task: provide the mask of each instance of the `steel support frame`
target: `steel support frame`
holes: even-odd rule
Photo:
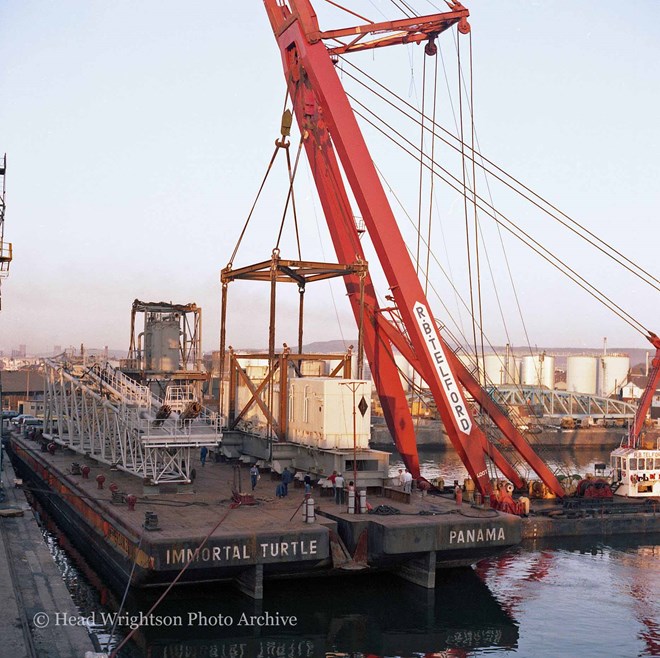
[[[161,401],[152,397],[147,388],[137,384],[112,367],[95,365],[78,374],[70,373],[61,363],[45,361],[45,412],[44,435],[55,443],[137,476],[148,479],[156,484],[163,481],[190,483],[190,448],[205,445],[209,447],[217,445],[218,439],[213,437],[214,431],[210,419],[208,433],[196,436],[191,433],[191,426],[171,420],[168,426],[158,425],[157,431],[152,428],[153,421],[144,418],[145,413],[152,413],[161,406]]]
[[[227,423],[228,429],[236,429],[252,407],[256,405],[264,416],[267,424],[273,427],[278,441],[285,441],[287,436],[289,381],[288,365],[292,366],[297,375],[301,377],[300,364],[304,361],[339,361],[328,376],[351,379],[351,365],[352,349],[340,357],[336,354],[294,354],[287,348],[282,352],[275,355],[274,367],[271,364],[263,380],[257,383],[252,380],[240,363],[242,358],[270,361],[268,354],[257,354],[253,353],[242,355],[235,353],[230,347],[228,360],[229,372],[229,410]],[[276,410],[273,404],[263,397],[269,386],[278,386],[280,392],[278,406]],[[242,382],[250,392],[250,397],[240,410],[237,406],[238,394],[238,387]]]
[[[635,405],[619,400],[587,394],[545,389],[534,387],[498,387],[493,389],[492,396],[500,405],[517,405],[521,406],[540,405],[543,410],[543,416],[559,417],[570,416],[576,417],[585,416],[591,416],[611,418],[633,418],[636,410]]]

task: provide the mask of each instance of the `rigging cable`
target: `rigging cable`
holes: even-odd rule
[[[476,195],[478,207],[499,224],[568,278],[574,282],[641,334],[645,336],[651,332],[646,327],[586,280],[574,270],[542,245],[530,235],[502,213],[496,212],[494,208],[490,207],[487,201]],[[359,111],[354,109],[355,114],[359,116],[398,146],[406,153],[418,161],[421,156],[415,154],[416,146],[381,118],[374,114],[359,101],[349,95],[350,98],[363,107],[377,119],[386,125],[390,131],[394,133],[410,146],[412,150],[406,149],[387,132]],[[437,176],[458,193],[462,193],[461,181],[436,162],[437,168],[445,174],[447,178],[436,172]],[[511,225],[515,230],[506,225],[504,221]],[[429,167],[425,162],[424,166]]]
[[[341,5],[337,3],[332,0],[325,0],[325,2],[338,8],[347,13],[367,22],[368,23],[373,24],[374,22]]]
[[[174,586],[180,579],[195,559],[201,550],[206,544],[211,536],[225,520],[231,511],[240,506],[240,503],[232,503],[225,513],[192,553],[189,559],[165,590],[152,606],[146,614],[145,619],[149,617],[163,600]],[[112,652],[108,658],[116,658],[120,649],[130,640],[140,627],[137,623],[132,630]]]
[[[419,276],[421,254],[421,231],[422,213],[423,183],[424,169],[422,161],[420,159],[419,168],[418,208],[417,229],[417,245],[415,261],[416,265],[416,274]],[[424,128],[426,89],[426,54],[423,55],[422,80],[421,124],[420,139],[420,145],[419,149],[420,153],[424,153]]]
[[[239,237],[231,256],[228,265],[232,265],[242,241],[255,208],[265,184],[280,147],[276,146],[261,184]]]
[[[512,274],[508,256],[503,243],[503,238],[500,225],[496,223],[496,228],[506,264],[509,280],[511,284],[517,308],[530,354],[532,353],[531,344],[520,302],[516,285]],[[486,251],[486,255],[496,298],[502,322],[509,344],[512,343],[509,334],[507,323],[505,318],[499,293],[497,287],[488,255],[488,251]],[[359,84],[382,100],[396,109],[414,122],[421,123],[419,121],[401,109],[400,105],[395,104],[354,76],[347,72],[346,74]],[[457,133],[458,131],[458,123],[446,69],[442,52],[442,48],[440,43],[439,48],[439,52],[443,65],[444,75],[447,88],[449,101]],[[407,102],[364,71],[349,62],[347,62],[375,84],[391,94],[409,107],[417,113],[419,112],[416,107]],[[492,173],[484,167],[483,163],[480,163],[480,167],[484,170],[484,175],[491,206],[496,214],[498,212],[494,207],[492,191],[486,173]],[[456,151],[458,151],[458,147],[440,136],[441,141]],[[458,140],[454,135],[436,123],[435,126],[439,128],[455,140]],[[460,326],[462,326],[463,322],[462,315],[458,306]],[[454,292],[458,302],[458,294],[454,288]],[[445,252],[447,252],[446,242],[445,244]],[[447,258],[449,265],[451,261]],[[449,276],[447,280],[452,280]]]
[[[427,251],[426,256],[425,279],[424,291],[426,296],[428,290],[431,241],[432,218],[433,208],[434,185],[435,179],[432,164],[431,166],[430,177],[429,212],[428,216],[427,237]],[[438,63],[437,52],[434,56],[434,80],[432,120],[435,124],[437,103],[437,81]],[[431,152],[430,163],[435,162],[435,137],[433,134],[431,142]]]
[[[391,0],[389,1],[407,17],[405,18],[410,18],[414,16],[414,12],[407,4],[404,0]],[[400,6],[403,5],[403,8]]]
[[[288,174],[289,176],[289,187],[275,248],[279,249],[289,203],[291,200],[297,246],[299,260],[302,260],[298,221],[297,220],[297,214],[295,202],[294,187],[293,187],[296,174],[303,145],[303,140],[301,136],[293,169],[293,172],[291,168],[291,161],[289,149],[289,143],[284,146],[286,154]]]
[[[468,196],[467,189],[464,141],[463,112],[463,105],[462,101],[463,95],[461,85],[462,74],[460,50],[460,39],[457,58],[458,66],[459,106],[460,141],[461,147],[461,162],[462,188],[461,195],[463,202],[465,225],[466,248],[469,287],[470,299],[470,313],[472,325],[473,342],[475,354],[477,353],[476,322],[474,308],[474,295],[473,286],[472,263],[470,243],[470,236],[467,201]]]
[[[660,292],[660,280],[574,219],[493,162],[478,151],[473,151],[471,158],[479,157],[482,161],[475,164],[483,170],[563,226],[648,285]],[[407,113],[401,106],[405,106],[418,115],[420,111],[413,105],[345,58],[341,58],[343,62],[348,64],[366,78],[394,97],[399,103],[392,102],[345,69],[343,73],[411,120],[419,124],[419,120]],[[439,124],[435,124],[435,128],[457,142],[461,139]],[[461,148],[439,135],[438,138],[458,153],[461,153]],[[514,185],[519,185],[524,191],[532,195],[534,199],[528,196]],[[494,168],[501,176],[485,166],[483,162]],[[551,210],[562,216],[566,221],[556,216]],[[583,230],[586,235],[581,234],[577,229]],[[506,181],[502,176],[514,182]],[[548,208],[544,207],[540,204],[545,204]],[[573,224],[576,228],[568,225]]]
[[[515,283],[503,237],[501,227],[496,223],[496,228],[500,245],[517,309],[529,354],[533,355],[530,338],[521,305],[517,287]],[[496,284],[487,249],[485,249],[486,256],[495,294],[508,344],[513,344],[509,335],[507,322],[502,309],[498,288]],[[478,146],[478,138],[476,134],[476,127],[473,120],[473,133],[470,148],[473,154],[471,159],[474,185],[476,190],[476,182],[475,141]],[[480,165],[483,175],[491,207],[497,212],[494,205],[494,200],[488,176],[489,171],[483,166],[483,157],[479,154],[482,161]],[[472,51],[472,32],[470,32],[470,78],[473,82]],[[473,104],[473,94],[471,85],[470,104],[471,115],[474,119]],[[482,241],[486,245],[482,227],[479,222],[479,230]],[[452,32],[455,48],[458,49],[457,35]]]

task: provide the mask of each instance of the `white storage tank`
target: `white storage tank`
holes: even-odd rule
[[[289,381],[289,410],[287,440],[322,449],[352,449],[354,445],[353,420],[354,399],[355,401],[355,441],[357,448],[369,448],[371,413],[371,383],[364,380],[343,380],[336,378],[296,378]],[[366,408],[363,416],[359,406],[364,397]],[[354,384],[359,384],[354,398],[352,390]]]
[[[521,383],[523,386],[544,387],[550,389],[554,389],[555,379],[555,357],[543,353],[539,354],[526,355],[522,357],[520,369],[521,375]]]
[[[488,353],[483,356],[465,355],[460,355],[459,357],[466,367],[472,372],[477,362],[479,363],[480,383],[484,386],[498,386],[516,384],[519,380],[514,354],[509,354]]]
[[[622,354],[608,354],[600,357],[598,361],[599,370],[598,377],[598,395],[605,397],[618,394],[619,390],[627,382],[630,368],[630,359],[628,355]]]
[[[598,361],[597,357],[588,355],[571,355],[567,359],[566,388],[567,392],[574,392],[595,395],[597,391],[597,371]]]

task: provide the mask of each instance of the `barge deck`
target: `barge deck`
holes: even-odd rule
[[[192,485],[145,485],[139,478],[58,447],[54,454],[42,450],[38,443],[13,434],[11,441],[13,456],[33,492],[78,547],[119,587],[126,584],[134,567],[132,585],[145,587],[163,585],[172,581],[187,564],[181,583],[232,581],[247,595],[262,599],[264,579],[321,576],[372,571],[385,569],[424,587],[434,588],[436,568],[468,565],[521,542],[521,519],[493,510],[458,506],[449,498],[413,494],[408,502],[393,503],[393,499],[371,494],[367,500],[374,509],[399,512],[392,514],[350,514],[330,498],[313,489],[317,512],[315,523],[304,523],[301,507],[305,490],[290,484],[288,497],[279,498],[275,495],[279,477],[263,473],[254,493],[254,504],[232,505],[235,465],[215,461],[196,465],[196,479]],[[74,461],[90,469],[87,479],[71,472]],[[129,493],[137,497],[137,506],[132,512],[124,500]],[[244,483],[250,482],[245,466],[240,471]],[[158,520],[145,522],[145,513],[156,514]],[[113,501],[111,482],[119,488]],[[97,477],[105,477],[103,488],[99,488]]]

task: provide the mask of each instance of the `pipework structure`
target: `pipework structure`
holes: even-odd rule
[[[344,356],[335,355],[303,354],[304,312],[304,296],[308,284],[337,277],[354,276],[358,281],[355,292],[358,296],[357,305],[363,304],[364,290],[362,283],[368,272],[367,261],[358,257],[354,263],[328,263],[282,259],[277,247],[272,253],[270,260],[234,269],[230,264],[221,271],[222,297],[220,343],[220,396],[219,407],[222,414],[226,393],[228,408],[228,429],[235,429],[251,407],[258,408],[266,419],[268,439],[279,441],[287,441],[288,376],[290,365],[293,376],[302,377],[303,363],[307,361],[338,361],[329,377],[351,378],[351,350]],[[264,354],[237,355],[231,346],[226,346],[228,291],[229,282],[244,280],[270,283],[268,352]],[[275,352],[277,283],[297,284],[299,295],[298,334],[297,353],[285,345],[282,352]],[[247,358],[260,359],[269,364],[260,382],[253,382],[240,361]],[[359,327],[357,358],[357,378],[362,379],[363,344],[361,323]],[[239,384],[245,386],[250,392],[249,398],[244,405],[240,405],[236,395]]]
[[[165,302],[144,302],[137,299],[132,303],[130,345],[127,359],[121,360],[121,370],[140,384],[148,386],[154,395],[166,398],[169,388],[170,397],[174,395],[173,404],[180,396],[201,401],[203,383],[209,379],[203,367],[201,342],[202,338],[202,309],[195,304],[176,304]],[[137,314],[143,314],[144,318],[142,331],[137,332]]]

